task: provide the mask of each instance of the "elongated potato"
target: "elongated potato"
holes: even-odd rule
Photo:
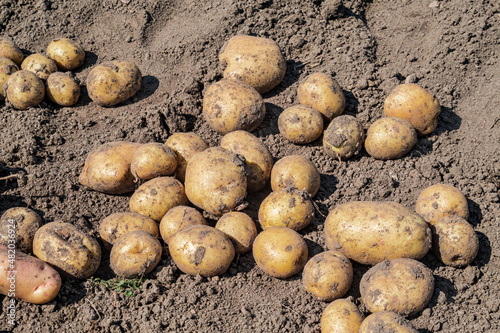
[[[42,219],[37,213],[30,209],[22,207],[15,207],[7,210],[0,218],[0,244],[8,245],[10,240],[14,240],[16,248],[25,253],[31,253],[34,236],[36,232],[42,225]]]
[[[50,100],[59,105],[64,106],[70,106],[74,105],[78,101],[80,94],[80,87],[73,77],[64,73],[60,72],[56,72],[49,75],[46,82],[46,90],[47,96]]]
[[[333,119],[327,129],[325,130],[323,138],[323,146],[328,155],[344,160],[348,159],[360,152],[363,146],[365,135],[363,126],[352,116],[343,115]]]
[[[418,333],[418,332],[409,321],[395,312],[381,311],[382,312],[377,312],[370,315],[363,321],[359,329],[359,333],[379,333],[383,332],[406,333]]]
[[[131,161],[131,171],[136,179],[147,180],[161,176],[169,176],[173,174],[177,167],[177,155],[171,148],[164,144],[152,142],[143,145],[136,150]]]
[[[66,38],[63,38],[54,40],[48,45],[47,49],[47,53],[50,58],[55,61],[59,70],[63,71],[67,71],[72,70],[83,65],[85,56],[85,52],[81,45],[76,42]]]
[[[55,62],[51,59],[41,54],[32,54],[24,59],[21,65],[21,69],[30,71],[37,75],[40,79],[45,80],[49,77],[49,75],[57,71],[57,66]]]
[[[99,233],[104,245],[106,249],[110,250],[113,244],[124,235],[129,232],[137,230],[142,230],[149,233],[154,237],[159,237],[159,232],[157,224],[154,220],[146,216],[133,212],[122,212],[120,213],[114,213],[104,218],[99,226]]]
[[[435,221],[447,216],[456,215],[466,220],[468,219],[469,213],[468,205],[466,197],[456,188],[451,185],[445,184],[435,184],[423,190],[417,199],[415,210],[421,216],[431,225],[435,223]]]
[[[355,304],[347,299],[337,299],[328,305],[323,312],[321,319],[321,333],[331,333],[335,332],[344,333],[357,333],[364,317]]]
[[[306,157],[298,155],[290,155],[282,158],[276,162],[271,172],[271,186],[273,191],[277,191],[278,189],[291,188],[296,188],[300,190],[306,190],[312,198],[316,195],[320,187],[320,174],[315,165]]]
[[[248,252],[252,249],[253,242],[257,235],[257,230],[254,222],[247,214],[240,212],[230,212],[223,215],[216,223],[215,228],[222,231],[230,238],[234,245],[236,254],[242,254]]]
[[[3,38],[5,39],[0,39],[0,57],[4,57],[9,59],[13,61],[17,66],[20,66],[24,58],[24,56],[22,52],[14,42],[8,39]]]
[[[18,66],[11,60],[7,58],[3,57],[0,57],[0,101],[3,101],[5,98],[5,94],[4,89],[3,87],[8,78],[15,72],[19,70]]]
[[[395,159],[399,158],[407,154],[417,142],[417,134],[415,130],[409,122],[403,119],[395,117],[384,117],[374,122],[368,129],[365,142],[365,149],[373,158],[382,160]]]
[[[330,76],[322,73],[313,73],[308,76],[303,83],[300,84],[297,90],[297,94],[300,104],[306,105],[312,107],[322,113],[327,120],[330,120],[342,114],[346,105],[345,97],[341,88],[337,81]]]
[[[161,236],[165,243],[169,245],[169,241],[173,234],[182,229],[188,226],[193,225],[208,225],[208,224],[203,216],[199,211],[194,208],[180,205],[172,208],[165,214],[161,220],[159,228]]]
[[[174,150],[177,154],[178,161],[177,162],[177,167],[175,173],[176,178],[180,180],[183,184],[185,181],[185,176],[187,165],[191,157],[197,153],[205,150],[208,148],[208,144],[200,137],[196,134],[191,132],[185,133],[176,133],[168,138],[165,144]]]
[[[45,94],[45,87],[42,81],[32,72],[24,70],[19,70],[10,75],[3,87],[5,98],[17,109],[24,110],[38,105],[43,101]]]
[[[311,107],[303,105],[296,105],[286,109],[278,116],[278,125],[281,136],[282,135],[288,140],[293,143],[300,144],[304,144],[312,142],[321,136],[324,126],[323,115],[318,111]]]

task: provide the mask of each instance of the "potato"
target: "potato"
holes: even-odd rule
[[[47,50],[47,54],[51,59],[55,61],[59,70],[63,71],[67,71],[72,70],[79,67],[84,64],[85,52],[81,45],[76,42],[66,38],[62,38],[54,40],[48,45]]]
[[[208,148],[208,144],[200,137],[194,133],[190,132],[185,133],[176,133],[168,138],[165,144],[175,151],[177,154],[177,167],[175,173],[176,178],[180,180],[183,184],[185,181],[185,174],[188,162],[193,155],[197,153],[205,150]]]
[[[271,276],[282,279],[290,277],[301,271],[307,262],[308,254],[308,248],[302,236],[292,229],[276,226],[278,227],[272,227],[260,233],[253,242],[253,253],[255,261],[261,270]]]
[[[327,154],[335,158],[346,160],[359,153],[362,149],[365,137],[365,132],[363,126],[357,121],[355,117],[347,115],[343,115],[333,119],[324,133],[323,140],[323,147]]]
[[[162,253],[162,248],[160,242],[149,233],[143,230],[136,230],[124,234],[113,246],[110,255],[110,266],[117,276],[124,278],[133,278],[146,275],[154,269],[160,261]]]
[[[339,84],[331,76],[321,73],[312,73],[299,86],[297,90],[297,94],[300,104],[306,105],[312,107],[322,113],[322,114],[328,121],[342,114],[346,105],[346,101],[342,90]]]
[[[49,99],[55,103],[62,106],[71,106],[75,104],[78,100],[80,96],[80,86],[73,77],[64,73],[60,72],[56,72],[49,75],[46,82],[46,93]]]
[[[49,302],[57,296],[61,286],[61,278],[57,271],[49,265],[41,260],[23,253],[18,250],[0,245],[0,294],[6,295],[12,298],[35,304],[44,304]]]
[[[42,219],[37,213],[30,209],[22,207],[13,207],[4,212],[0,219],[0,244],[6,245],[14,243],[17,249],[26,253],[32,253],[32,249],[33,239],[36,232],[42,225]]]
[[[250,132],[254,131],[261,123],[265,116],[265,104],[260,94],[253,88],[247,84],[241,81],[229,79],[224,79],[210,86],[207,90],[203,100],[203,108],[202,112],[205,120],[211,128],[223,134],[238,130],[244,130]]]
[[[456,267],[462,267],[471,264],[477,255],[479,248],[479,242],[477,234],[469,223],[462,218],[456,215],[452,215],[441,218],[435,221],[432,227],[433,237],[433,251],[437,258],[446,265]]]
[[[169,252],[174,262],[181,271],[187,274],[194,275],[198,274],[207,277],[223,274],[229,267],[234,257],[235,253],[234,246],[228,237],[221,231],[215,228],[204,225],[192,225],[184,228],[175,233],[170,239],[169,244]]]
[[[49,77],[49,75],[57,71],[57,67],[56,63],[52,60],[41,54],[32,54],[24,59],[21,65],[21,69],[30,71],[37,75],[40,79],[45,80]]]
[[[185,192],[184,186],[179,181],[172,177],[158,177],[150,180],[141,185],[132,196],[129,203],[130,210],[139,214],[147,216],[158,222],[162,219],[165,214],[173,207],[181,205],[186,205],[188,202]]]
[[[15,63],[11,60],[7,58],[1,57],[0,58],[0,101],[3,101],[5,98],[5,94],[4,89],[3,87],[8,78],[15,72],[19,70],[19,69]]]
[[[406,333],[419,333],[408,320],[396,313],[392,312],[384,311],[380,311],[382,312],[377,312],[370,315],[363,321],[359,329],[359,333],[378,333],[383,332]]]
[[[239,35],[231,38],[225,43],[219,55],[219,60],[224,68],[225,65],[224,78],[240,80],[248,84],[257,90],[261,94],[268,92],[279,84],[284,78],[286,71],[286,62],[276,42],[268,38],[256,37],[243,35]]]
[[[322,114],[311,107],[303,105],[296,105],[286,109],[278,116],[278,125],[280,133],[288,140],[293,143],[300,144],[306,144],[315,141],[322,133],[324,124]]]
[[[99,226],[99,233],[104,245],[107,250],[111,249],[112,245],[124,235],[129,232],[137,230],[142,230],[149,233],[154,237],[159,237],[159,232],[157,224],[153,219],[134,212],[122,212],[120,213],[114,213],[104,218]]]
[[[271,186],[273,191],[277,191],[279,189],[290,188],[294,187],[300,190],[306,190],[312,198],[317,194],[320,187],[320,173],[311,161],[306,157],[298,155],[289,155],[291,156],[286,156],[277,161],[272,170],[271,175]]]
[[[369,269],[363,276],[360,283],[360,291],[363,302],[370,312],[388,311],[392,311],[404,316],[414,315],[424,309],[430,301],[434,291],[434,278],[431,270],[420,262],[412,259],[402,258],[383,261]]]
[[[394,117],[385,117],[374,122],[368,129],[365,142],[365,149],[373,158],[382,160],[395,159],[399,158],[407,154],[417,142],[417,135],[415,130],[409,122],[403,119]]]
[[[24,110],[38,105],[43,101],[45,94],[45,88],[43,82],[33,73],[29,71],[21,70],[15,72],[8,78],[3,87],[3,91],[7,100],[17,109]]]
[[[246,164],[240,157],[221,147],[214,147],[194,155],[188,164],[185,179],[186,195],[193,204],[202,209],[210,213],[218,216],[235,209],[238,205],[242,204],[246,196],[247,184],[247,177]]]
[[[36,232],[33,243],[33,251],[34,255],[53,266],[66,276],[76,279],[84,279],[94,274],[99,267],[101,259],[101,248],[96,240],[72,224],[61,222],[52,222],[43,226]]]
[[[426,222],[418,215],[401,205],[393,202],[352,201],[335,207],[328,215],[324,227],[327,247],[332,250],[340,251],[350,259],[366,265],[373,265],[388,259],[403,258],[422,259],[431,247],[431,232]]]
[[[296,231],[302,230],[313,220],[314,214],[314,207],[306,191],[300,191],[295,188],[287,188],[285,189],[279,189],[269,194],[263,201],[260,206],[258,214],[259,221],[263,229],[265,230],[275,226],[287,227]]]
[[[433,132],[437,126],[437,119],[441,109],[440,105],[437,99],[432,93],[415,84],[409,83],[407,84],[401,84],[394,88],[384,102],[384,114],[389,117],[396,117],[408,120],[416,130],[419,135],[427,135]]]
[[[165,214],[161,220],[159,228],[160,228],[160,233],[162,238],[166,244],[169,244],[169,241],[172,235],[178,231],[188,226],[193,225],[208,225],[205,219],[199,211],[194,208],[186,206],[177,206],[172,208]]]
[[[355,304],[347,299],[337,299],[328,305],[323,312],[321,319],[321,333],[331,333],[335,332],[344,333],[358,333],[358,330],[362,322],[364,317]]]
[[[423,190],[419,196],[415,208],[416,212],[432,225],[439,219],[452,215],[456,215],[466,220],[468,219],[469,213],[468,205],[466,197],[456,188],[447,184],[435,184]]]
[[[142,75],[138,67],[133,63],[126,61],[113,61],[104,63],[93,68],[90,72],[87,78],[87,89],[90,97],[97,105],[108,107],[116,105],[125,101],[137,93],[141,87],[142,81]]]
[[[231,240],[234,246],[236,254],[243,254],[249,252],[252,248],[253,242],[257,235],[257,230],[254,222],[247,214],[240,212],[230,212],[223,215],[216,223],[215,228],[225,233]]]
[[[112,142],[104,144],[98,147],[87,156],[82,172],[78,178],[81,184],[97,191],[109,194],[121,194],[133,191],[135,187],[134,177],[131,172],[130,168],[132,157],[135,152],[142,144],[122,141],[123,142]]]
[[[136,179],[147,180],[161,176],[169,176],[173,174],[177,167],[177,154],[171,148],[164,144],[154,142],[152,143],[148,143],[143,145],[136,150],[131,161],[131,171]]]
[[[0,57],[4,57],[9,59],[13,61],[17,66],[20,66],[24,58],[24,56],[22,52],[13,41],[6,39],[0,39]]]

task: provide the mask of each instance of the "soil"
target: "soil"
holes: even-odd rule
[[[237,34],[249,34],[272,38],[279,44],[288,63],[285,81],[264,96],[267,112],[263,124],[253,133],[266,143],[276,160],[292,153],[309,157],[321,171],[321,188],[314,201],[325,216],[335,205],[353,200],[393,200],[413,209],[418,195],[428,185],[443,182],[458,187],[468,198],[471,222],[479,237],[480,251],[472,265],[462,269],[445,267],[430,252],[422,261],[433,270],[437,285],[429,307],[409,319],[420,332],[500,332],[500,254],[499,245],[500,128],[499,3],[492,0],[403,0],[399,1],[325,0],[217,0],[213,1],[109,0],[94,1],[4,0],[0,2],[0,35],[11,37],[26,54],[43,52],[52,39],[60,37],[76,38],[86,50],[85,65],[74,72],[82,84],[82,97],[74,107],[59,107],[49,102],[22,112],[0,103],[0,177],[18,175],[0,182],[0,211],[17,206],[32,207],[46,222],[61,221],[70,222],[96,237],[100,221],[113,212],[128,211],[129,195],[113,196],[91,191],[77,181],[88,152],[108,141],[163,142],[174,132],[194,131],[214,147],[222,137],[210,129],[201,116],[202,96],[207,87],[223,77],[217,54],[226,40]],[[285,280],[270,278],[256,266],[251,253],[241,256],[223,276],[210,278],[192,277],[178,271],[165,249],[162,260],[133,297],[107,288],[96,280],[64,280],[59,297],[44,306],[17,302],[16,326],[9,326],[6,315],[9,298],[0,295],[0,330],[19,332],[319,332],[321,314],[327,304],[316,300],[303,289],[300,274]],[[348,102],[345,114],[353,115],[367,127],[382,115],[384,97],[400,82],[415,82],[435,93],[442,106],[437,131],[420,139],[409,155],[394,161],[376,161],[365,153],[345,162],[338,162],[323,151],[321,138],[309,145],[292,145],[278,133],[277,118],[282,110],[298,103],[296,93],[299,81],[312,72],[331,73],[343,89]],[[104,109],[90,100],[83,84],[93,65],[115,59],[134,61],[142,71],[144,84],[137,95],[119,106]],[[313,223],[301,232],[307,240],[310,257],[324,250],[323,217],[317,213]],[[355,280],[348,294],[360,307],[359,280],[368,267],[355,264]],[[246,212],[256,220],[259,204],[270,190],[251,195]],[[96,278],[107,280],[115,277],[109,267],[109,255],[106,251]]]

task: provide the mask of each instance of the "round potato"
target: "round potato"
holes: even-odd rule
[[[395,159],[399,158],[407,154],[417,142],[417,135],[415,130],[409,122],[403,119],[394,117],[385,117],[374,122],[368,129],[365,142],[365,149],[373,158],[382,160]]]
[[[402,258],[383,261],[368,270],[363,276],[360,283],[360,291],[363,302],[370,312],[388,311],[392,311],[404,316],[414,315],[424,309],[430,301],[434,291],[434,278],[431,270],[420,262],[412,259]]]
[[[186,206],[176,206],[171,209],[165,214],[161,220],[159,228],[161,236],[165,243],[169,244],[170,237],[178,231],[188,226],[193,225],[208,225],[205,219],[199,211],[194,208]]]
[[[273,191],[277,191],[278,189],[291,188],[295,188],[307,191],[311,198],[316,195],[320,187],[320,173],[311,161],[306,157],[298,155],[289,155],[291,156],[286,156],[277,161],[272,170],[271,175],[271,186]]]
[[[328,121],[342,114],[346,105],[346,101],[340,85],[331,76],[321,73],[315,73],[309,75],[304,82],[300,84],[297,90],[297,93],[300,104],[309,106],[319,111]]]
[[[185,176],[187,165],[191,157],[197,153],[205,150],[208,148],[208,144],[200,137],[194,133],[190,132],[185,133],[176,133],[168,138],[165,144],[175,151],[177,155],[177,167],[175,173],[176,178],[180,180],[183,184],[185,181]]]
[[[359,333],[378,333],[382,332],[413,333],[419,333],[408,320],[396,313],[392,312],[384,311],[380,311],[382,312],[377,312],[370,315],[363,321],[359,329]]]
[[[333,119],[324,134],[323,141],[323,147],[327,154],[335,158],[346,160],[359,153],[362,149],[365,137],[365,132],[363,127],[353,116],[343,115]]]
[[[42,81],[32,72],[24,70],[19,70],[10,75],[3,87],[5,98],[17,109],[24,110],[38,105],[43,101],[45,94],[45,87]]]
[[[48,263],[70,278],[80,279],[84,279],[94,274],[99,267],[101,259],[101,249],[97,241],[72,224],[60,222],[52,222],[43,226],[36,232],[33,243],[33,252],[35,256]]]
[[[0,57],[4,57],[9,59],[13,61],[17,66],[20,66],[24,58],[24,56],[22,52],[14,42],[10,40],[6,39],[0,39]]]
[[[258,235],[254,241],[253,246],[253,253],[255,261],[259,267],[266,273],[271,276],[282,279],[290,277],[301,271],[307,262],[308,254],[308,249],[303,237],[294,230],[284,227],[271,227]]]
[[[210,86],[207,90],[203,100],[203,115],[209,126],[213,129],[224,134],[237,130],[244,130],[250,132],[254,131],[261,123],[265,116],[265,104],[260,94],[253,88],[247,84],[241,81],[229,79],[224,79]]]
[[[149,233],[154,237],[159,237],[159,232],[157,224],[153,219],[134,212],[122,212],[120,213],[114,213],[103,219],[99,227],[99,233],[104,245],[107,250],[111,249],[112,245],[124,235],[129,232],[137,230],[142,230]]]
[[[3,101],[5,98],[5,93],[3,87],[8,78],[15,72],[19,70],[18,66],[11,60],[7,58],[3,57],[0,57],[0,101]]]
[[[104,63],[93,68],[87,78],[87,89],[90,97],[97,105],[108,107],[116,105],[125,101],[137,93],[141,87],[142,81],[142,75],[138,67],[133,63],[126,61],[114,61]]]
[[[163,176],[169,176],[173,174],[177,167],[177,155],[174,150],[164,144],[153,142],[155,143],[148,143],[143,145],[136,150],[131,161],[131,171],[136,179],[145,180],[149,180],[156,177]]]
[[[236,254],[241,254],[249,252],[252,248],[253,242],[257,235],[257,230],[254,222],[247,214],[240,212],[230,212],[223,215],[216,223],[215,228],[225,233],[233,243]]]
[[[279,84],[284,78],[286,71],[286,62],[276,42],[268,38],[256,37],[243,35],[239,35],[231,38],[225,43],[219,55],[219,60],[225,68],[224,73],[224,78],[240,80],[248,84],[257,90],[261,94],[268,92]]]
[[[468,219],[469,213],[467,199],[459,189],[447,184],[435,184],[424,189],[418,197],[415,209],[417,213],[421,216],[430,224],[434,224],[437,220],[450,215],[456,215],[466,220]]]
[[[204,225],[192,225],[184,228],[175,233],[170,239],[169,244],[169,249],[171,257],[179,269],[186,274],[195,275],[199,274],[206,277],[224,274],[229,267],[235,255],[234,246],[228,237],[221,231],[215,228]]]
[[[46,82],[46,93],[49,99],[55,103],[62,106],[71,106],[75,104],[78,100],[80,96],[80,86],[73,77],[64,73],[60,72],[56,72],[49,75]]]
[[[41,54],[32,54],[24,59],[21,65],[21,69],[30,71],[37,75],[40,79],[45,80],[49,77],[49,75],[57,71],[57,67],[56,63],[52,60]]]
[[[334,332],[351,333],[357,333],[364,317],[355,304],[347,299],[337,299],[328,305],[323,312],[321,319],[321,333],[330,333]]]
[[[0,219],[0,244],[9,245],[14,241],[16,248],[25,253],[32,253],[32,246],[35,233],[42,225],[42,219],[37,213],[30,209],[22,207],[13,207],[4,212]]]
[[[408,120],[416,130],[419,135],[427,135],[433,132],[437,126],[437,119],[441,109],[440,105],[437,99],[432,93],[415,84],[409,83],[399,85],[391,91],[384,103],[384,114],[389,117],[396,117]]]
[[[318,138],[322,133],[324,124],[322,114],[311,107],[303,105],[297,105],[286,109],[278,116],[278,125],[280,133],[288,140],[293,143],[300,144],[304,144],[312,142]]]
[[[54,40],[48,45],[47,49],[47,53],[50,58],[55,61],[59,70],[63,71],[67,71],[72,70],[79,67],[84,64],[85,52],[81,45],[69,39],[63,38]]]

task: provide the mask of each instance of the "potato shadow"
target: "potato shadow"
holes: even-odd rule
[[[154,94],[154,92],[158,89],[159,85],[159,80],[154,76],[151,75],[147,75],[142,77],[142,83],[141,87],[137,93],[137,94],[130,98],[134,103],[139,102],[149,97]]]
[[[470,199],[467,199],[467,201],[469,212],[469,216],[468,221],[471,225],[475,227],[479,225],[481,223],[483,216],[480,206],[477,203]]]
[[[287,89],[292,85],[299,80],[305,66],[302,61],[296,61],[291,59],[286,61],[287,65],[286,72],[285,76],[281,83],[270,91],[262,95],[264,99],[271,98],[276,96],[280,94]]]
[[[266,113],[264,119],[261,124],[257,129],[255,134],[259,137],[262,137],[273,134],[279,134],[278,119],[279,115],[283,112],[283,108],[272,103],[265,102]]]
[[[346,100],[346,107],[343,114],[348,115],[354,116],[354,118],[359,111],[359,102],[352,92],[344,90],[342,90]],[[325,124],[325,130],[327,125],[328,124]]]
[[[78,280],[66,278],[63,278],[62,284],[59,292],[55,299],[57,300],[57,304],[63,307],[74,304],[78,303],[87,296],[87,290],[85,286],[86,280]]]
[[[435,135],[439,135],[445,132],[456,130],[460,128],[462,123],[462,118],[455,113],[450,107],[441,106],[441,111],[438,117],[438,124],[436,130],[432,133]]]
[[[351,287],[348,292],[344,297],[345,298],[351,296],[355,299],[361,297],[360,290],[359,286],[362,278],[365,273],[370,269],[370,266],[360,264],[356,262],[351,260],[351,263],[353,267],[353,280],[351,286]]]
[[[98,60],[98,56],[94,53],[90,51],[85,51],[85,57],[83,65],[73,70],[72,71],[72,72],[77,73],[79,73],[90,67],[94,66],[97,62]]]
[[[321,173],[320,176],[320,182],[321,186],[315,198],[317,202],[318,201],[323,201],[329,199],[332,194],[337,190],[338,180],[335,176],[329,174]],[[323,214],[328,215],[328,208],[325,204],[317,203],[320,210]]]
[[[449,304],[455,302],[454,298],[458,293],[458,292],[452,281],[446,278],[440,276],[434,275],[435,283],[435,287],[433,295],[430,302],[426,308],[432,309],[438,305],[441,291],[444,294],[446,299],[445,302]],[[421,312],[420,312],[408,318],[410,320],[419,316]]]
[[[309,239],[304,238],[305,241],[308,249],[308,259],[309,259],[320,253],[324,252],[325,251],[321,245]]]
[[[478,236],[479,244],[479,250],[474,262],[477,266],[480,269],[485,266],[489,263],[491,259],[492,251],[491,243],[487,236],[483,233],[478,231],[476,231],[476,235]]]
[[[7,210],[14,207],[26,207],[27,205],[24,198],[22,197],[10,195],[0,195],[0,216]]]

